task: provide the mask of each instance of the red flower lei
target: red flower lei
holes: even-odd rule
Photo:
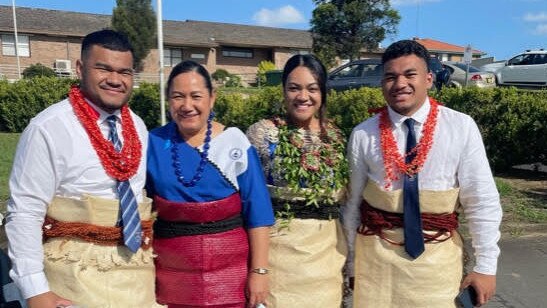
[[[125,181],[135,175],[139,166],[142,153],[141,149],[142,147],[127,105],[125,105],[121,108],[122,128],[123,126],[122,134],[124,142],[122,150],[118,153],[111,142],[104,138],[95,120],[86,111],[85,100],[80,90],[77,86],[73,86],[69,93],[69,99],[75,113],[81,123],[86,131],[93,147],[99,157],[104,169],[108,175],[120,181]]]
[[[404,157],[399,154],[398,148],[392,132],[392,125],[388,113],[387,106],[380,111],[380,121],[379,126],[380,130],[381,148],[384,160],[385,174],[385,180],[386,184],[383,186],[387,189],[391,186],[392,182],[399,179],[397,171],[409,175],[413,175],[420,172],[426,160],[432,145],[435,128],[437,123],[438,107],[439,103],[432,98],[429,98],[431,108],[422,130],[422,136],[418,144],[409,152],[405,154],[405,157],[413,153],[417,153],[415,157],[409,164],[405,163]]]

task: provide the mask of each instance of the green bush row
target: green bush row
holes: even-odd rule
[[[445,89],[434,93],[435,97],[449,107],[468,114],[473,117],[480,127],[492,167],[499,172],[518,164],[537,162],[547,163],[547,124],[547,91],[525,91],[512,88],[479,89],[475,88],[461,89]],[[5,81],[0,81],[0,130],[6,132],[21,132],[33,116],[48,106],[66,97],[69,87],[75,80],[52,78],[32,78],[10,84]],[[239,92],[218,90],[215,106],[216,120],[228,126],[236,126],[244,130],[255,121],[284,113],[283,99],[280,86],[275,87],[265,87],[256,91]],[[327,110],[330,117],[348,136],[353,127],[370,116],[369,110],[382,106],[384,102],[380,89],[362,88],[357,90],[329,93]],[[134,90],[130,103],[131,108],[142,117],[149,129],[160,126],[159,88],[157,84],[148,84],[144,83]]]

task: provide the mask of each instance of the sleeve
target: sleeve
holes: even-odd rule
[[[246,171],[240,174],[237,178],[242,201],[243,213],[243,217],[247,228],[253,228],[273,225],[275,221],[270,196],[267,187],[256,149],[251,145],[247,151],[248,162]]]
[[[149,133],[147,140],[148,140],[146,154],[145,154],[147,158],[146,163],[146,172],[145,189],[147,197],[152,198],[156,195],[156,193],[154,183],[154,177],[152,173],[152,170],[154,170],[154,166],[152,166],[152,162],[156,160],[153,157],[153,146],[154,144],[152,139],[154,135],[150,134]]]
[[[265,175],[269,175],[269,164],[277,144],[273,143],[268,140],[267,135],[271,135],[269,137],[275,139],[275,137],[271,136],[276,130],[274,125],[268,120],[262,120],[256,123],[255,123],[248,128],[246,135],[250,142],[256,149],[264,170],[263,170]]]
[[[256,122],[258,123],[255,123],[250,126],[249,127],[246,132],[246,135],[250,142],[252,144],[257,148],[259,148],[264,141],[264,137],[262,132],[261,134],[262,129],[260,127],[260,122]]]
[[[458,169],[458,180],[460,188],[460,193],[459,198],[464,210],[465,215],[468,221],[469,230],[472,238],[472,244],[475,254],[476,264],[473,270],[478,273],[496,275],[497,261],[500,251],[497,243],[500,237],[499,227],[501,222],[502,212],[499,196],[489,165],[479,129],[473,120],[469,117],[467,140]]]
[[[12,268],[10,275],[22,293],[23,297],[28,298],[49,291],[48,283],[44,273],[42,237],[42,227],[47,210],[47,206],[51,201],[59,184],[55,168],[55,147],[46,133],[35,126],[30,125],[20,137],[9,182],[11,195],[8,204],[6,231],[9,242],[9,255],[12,261]]]
[[[354,130],[349,139],[347,152],[350,175],[348,198],[346,204],[341,207],[341,219],[348,242],[348,256],[346,266],[348,275],[354,277],[354,246],[357,230],[361,223],[360,218],[360,207],[362,200],[362,192],[368,180],[368,169],[365,162],[364,150],[361,144],[362,140],[365,136],[362,137],[359,130]]]

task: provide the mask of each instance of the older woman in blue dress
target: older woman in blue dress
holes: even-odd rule
[[[238,128],[227,128],[213,120],[213,108],[215,97],[209,74],[202,66],[192,61],[184,61],[173,68],[168,80],[167,91],[172,122],[150,132],[147,186],[149,194],[153,197],[158,216],[154,228],[157,276],[157,301],[172,307],[240,307],[253,306],[265,302],[268,291],[268,241],[269,226],[275,223],[269,195],[256,150]]]

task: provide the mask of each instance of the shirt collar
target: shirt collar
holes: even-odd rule
[[[87,103],[84,108],[86,109],[86,113],[94,120],[99,121],[99,123],[103,123],[109,116],[114,115],[119,119],[117,120],[121,120],[121,113],[120,109],[115,110],[112,114],[105,111],[100,108],[92,102],[89,99],[85,98],[85,102]]]
[[[427,96],[423,105],[413,114],[410,116],[405,116],[398,113],[388,106],[388,111],[389,117],[392,122],[397,129],[403,124],[406,119],[411,118],[422,125],[426,120],[429,113],[430,108],[431,108],[428,96]]]

